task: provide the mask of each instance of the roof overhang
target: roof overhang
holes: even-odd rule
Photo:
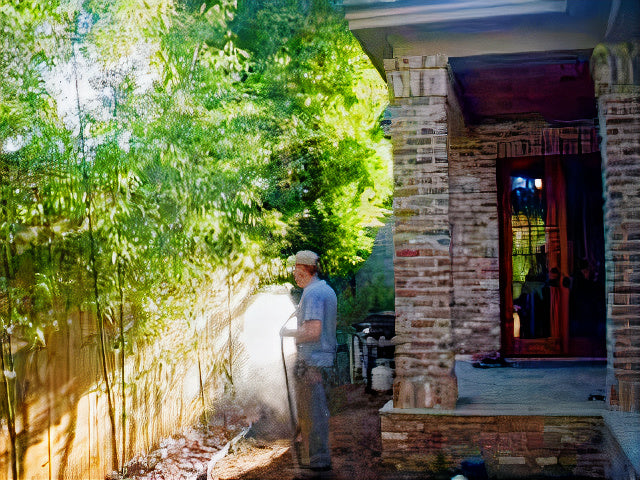
[[[603,42],[616,42],[640,39],[640,0],[347,0],[343,0],[345,15],[350,28],[384,78],[383,60],[401,56],[444,55],[448,57],[455,87],[468,121],[476,122],[488,117],[512,116],[527,113],[540,114],[549,121],[566,122],[592,118],[596,115],[593,85],[588,66],[593,47]]]
[[[442,54],[452,57],[544,51],[563,51],[592,49],[602,41],[617,41],[640,37],[639,0],[388,0],[384,1],[364,0],[343,0],[345,14],[350,29],[359,40],[377,68],[382,71],[382,59],[409,55]]]

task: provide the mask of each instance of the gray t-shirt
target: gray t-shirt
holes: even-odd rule
[[[298,357],[310,365],[320,367],[329,367],[333,366],[336,350],[336,334],[337,300],[335,292],[325,281],[314,278],[304,289],[297,312],[297,320],[299,329],[306,320],[321,320],[322,326],[320,340],[316,342],[298,344]]]

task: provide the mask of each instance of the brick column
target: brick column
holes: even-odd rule
[[[447,151],[447,101],[448,81],[447,58],[442,56],[418,56],[385,60],[385,68],[391,93],[391,104],[389,111],[391,122],[389,129],[393,141],[395,189],[394,198],[395,231],[394,236],[394,261],[396,304],[396,379],[394,385],[394,408],[454,408],[457,398],[457,383],[453,372],[454,352],[452,347],[451,316],[452,282],[451,275],[448,160]]]
[[[640,91],[639,44],[620,44],[616,45],[600,45],[594,50],[591,65],[598,101],[603,169],[603,178],[607,307],[607,343],[608,367],[607,376],[608,404],[611,409],[635,412],[640,412]]]

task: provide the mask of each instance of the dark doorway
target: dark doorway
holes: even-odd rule
[[[503,351],[507,356],[548,356],[552,355],[600,357],[605,355],[605,334],[604,251],[600,155],[594,154],[513,158],[500,160],[498,166],[501,230],[500,272]]]

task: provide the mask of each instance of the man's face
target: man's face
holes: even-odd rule
[[[300,288],[304,288],[308,284],[311,277],[310,273],[305,266],[296,263],[294,271],[294,279],[296,283]]]

